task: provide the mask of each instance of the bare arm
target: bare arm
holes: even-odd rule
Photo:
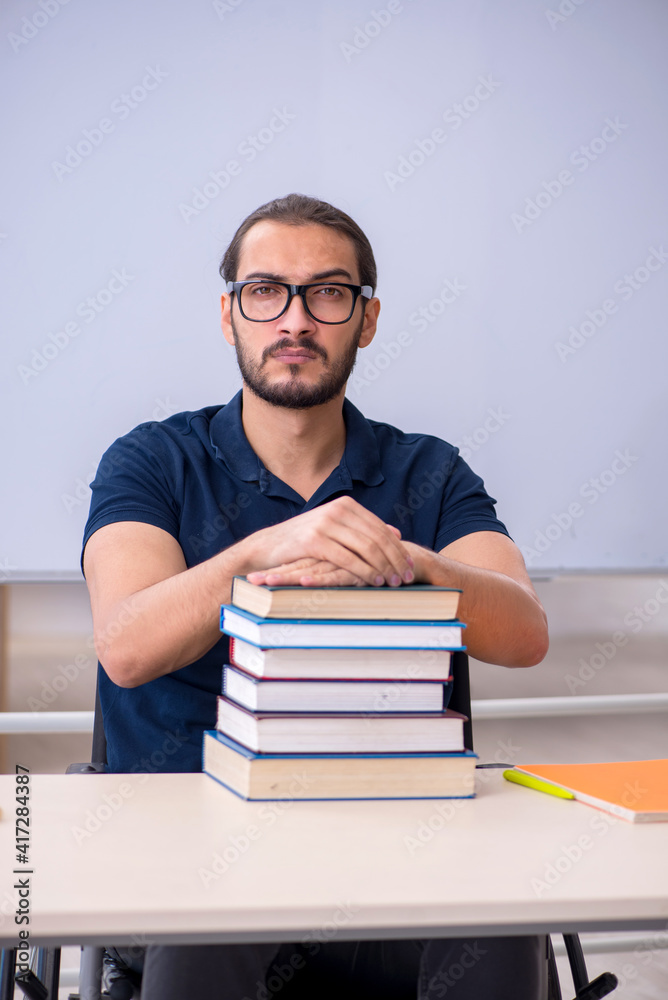
[[[218,625],[220,604],[229,602],[232,577],[302,558],[327,561],[368,584],[394,583],[412,578],[411,560],[395,531],[347,496],[279,524],[254,533],[208,560],[188,570],[179,543],[165,530],[138,522],[121,522],[103,526],[90,537],[84,553],[84,570],[90,592],[96,651],[108,675],[120,686],[133,687],[183,667],[205,654],[220,637]]]
[[[437,553],[409,542],[402,543],[414,560],[415,581],[459,588],[463,591],[458,615],[467,625],[465,640],[470,655],[483,661],[511,667],[530,666],[539,663],[547,653],[548,639],[546,616],[527,573],[522,555],[510,538],[498,532],[480,531],[464,536]],[[251,575],[251,580],[258,583],[267,582],[278,585],[297,584],[316,586],[351,585],[363,583],[361,579],[331,564],[312,560],[301,560],[291,564],[273,568],[270,572]]]
[[[501,533],[481,531],[464,536],[436,553],[405,542],[415,561],[417,581],[463,589],[458,616],[467,624],[465,640],[469,654],[480,660],[510,667],[534,666],[546,656],[549,641],[546,615],[527,573],[522,555],[511,539]]]

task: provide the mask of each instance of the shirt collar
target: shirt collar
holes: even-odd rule
[[[246,482],[260,481],[264,467],[250,445],[243,429],[242,418],[242,389],[232,399],[232,400],[220,408],[210,423],[209,430],[211,444],[217,458],[223,461],[233,475]]]
[[[269,474],[249,443],[243,430],[242,417],[242,389],[228,403],[221,407],[211,420],[209,430],[211,444],[217,458],[222,460],[233,474],[243,481],[262,483]],[[343,404],[343,415],[346,427],[346,446],[339,470],[347,478],[361,481],[367,485],[373,486],[381,484],[384,480],[377,441],[370,424],[358,409],[346,397]]]
[[[368,420],[362,414],[346,397],[343,404],[343,414],[346,427],[346,445],[342,462],[347,468],[352,479],[361,481],[367,485],[372,486],[380,485],[384,481],[377,439]]]

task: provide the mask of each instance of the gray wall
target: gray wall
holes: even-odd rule
[[[0,501],[0,579],[75,577],[92,473],[108,443],[140,421],[227,400],[240,385],[233,354],[220,335],[218,257],[242,217],[263,201],[294,189],[319,195],[349,211],[366,229],[377,251],[383,308],[378,338],[362,353],[347,394],[368,415],[456,442],[485,480],[534,574],[558,570],[661,570],[668,554],[665,508],[667,221],[667,6],[659,0],[555,2],[472,0],[340,0],[336,4],[263,0],[74,2],[5,0],[0,14],[6,155],[0,246],[6,277],[0,391],[4,487]]]

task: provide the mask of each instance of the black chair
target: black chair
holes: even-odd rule
[[[615,975],[606,972],[590,982],[578,934],[563,934],[576,994],[575,1000],[597,1000],[611,993],[618,984]],[[58,949],[40,949],[36,973],[16,982],[30,1000],[56,1000],[60,954]],[[467,749],[473,750],[470,685],[468,657],[464,651],[453,654],[453,682],[449,707],[467,717],[464,728],[464,744]],[[88,946],[82,949],[80,994],[70,994],[70,1000],[99,1000],[104,949]],[[105,772],[107,763],[106,740],[98,689],[96,693],[91,762],[86,764],[73,764],[68,767],[67,773]],[[121,963],[112,961],[112,977],[114,981],[111,996],[123,1000],[130,1000],[137,987],[137,977],[131,968],[125,972]],[[6,950],[2,955],[0,970],[0,1000],[12,1000],[14,957],[12,950]],[[546,953],[548,964],[548,1000],[562,1000],[556,962],[550,938],[546,935]],[[40,969],[50,984],[47,988],[40,979]],[[289,989],[282,990],[282,1000],[289,1000]]]

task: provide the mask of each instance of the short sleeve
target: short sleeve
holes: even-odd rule
[[[114,442],[102,457],[91,487],[92,494],[88,520],[85,526],[81,557],[83,569],[83,551],[91,535],[100,528],[112,522],[137,521],[160,527],[178,539],[180,516],[179,504],[175,495],[175,485],[179,480],[173,453],[162,438],[158,423],[143,424]]]
[[[495,509],[496,500],[487,493],[483,480],[474,473],[455,448],[453,459],[443,490],[438,531],[436,540],[435,551],[439,551],[452,542],[468,534],[479,531],[496,531],[510,537],[507,528],[497,517]]]

